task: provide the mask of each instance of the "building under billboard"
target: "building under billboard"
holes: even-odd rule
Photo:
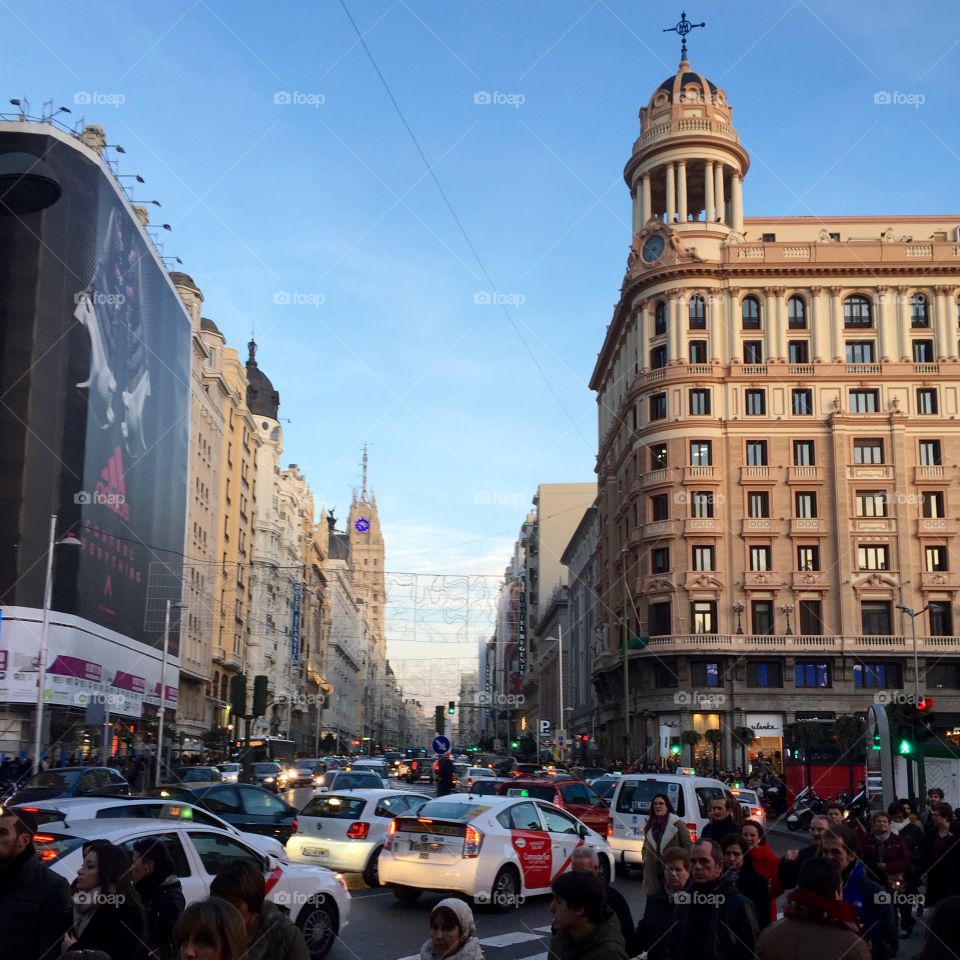
[[[57,539],[71,532],[81,546],[55,546],[45,695],[53,728],[43,739],[54,755],[80,747],[90,704],[100,704],[141,733],[159,704],[164,600],[179,601],[178,569],[184,548],[190,402],[190,320],[146,231],[146,217],[131,205],[103,156],[105,141],[101,128],[88,127],[78,136],[51,123],[0,122],[0,639],[0,752],[29,752],[32,741],[50,518],[57,515]],[[178,678],[178,632],[174,615],[166,680],[168,707],[175,707]],[[157,578],[153,572],[166,566],[167,577]]]

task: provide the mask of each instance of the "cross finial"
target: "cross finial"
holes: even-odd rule
[[[706,26],[705,22],[696,24],[692,23],[686,19],[685,11],[682,11],[680,21],[674,26],[670,28],[664,28],[663,32],[675,32],[682,38],[681,59],[684,63],[687,59],[687,53],[686,38],[692,29],[704,27]]]

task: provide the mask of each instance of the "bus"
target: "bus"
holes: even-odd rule
[[[255,738],[234,740],[232,744],[232,759],[242,764],[245,768],[257,762],[274,761],[283,764],[292,762],[295,757],[295,746],[293,741],[274,737]]]

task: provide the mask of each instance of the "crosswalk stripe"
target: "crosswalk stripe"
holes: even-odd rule
[[[502,947],[540,939],[539,934],[520,931],[515,931],[491,937],[480,939],[481,946],[498,947]]]
[[[532,928],[534,932],[545,933],[552,933],[552,926],[549,925],[545,926]],[[526,958],[523,959],[526,960]]]

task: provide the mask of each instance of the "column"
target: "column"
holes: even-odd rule
[[[824,318],[824,312],[820,297],[823,288],[819,286],[810,287],[809,314],[809,324],[812,332],[811,355],[812,362],[829,360],[829,345],[828,328]]]
[[[903,362],[909,362],[912,358],[912,350],[910,340],[910,322],[907,299],[903,287],[891,287],[890,292],[894,299],[899,360]]]
[[[956,337],[955,332],[951,327],[949,320],[946,295],[949,288],[945,286],[936,286],[934,290],[935,294],[935,320],[936,344],[935,355],[938,361],[944,360],[951,356],[950,345],[951,339],[954,343],[953,356],[956,356]]]
[[[684,223],[687,221],[688,214],[687,193],[686,160],[679,160],[677,163],[677,186],[678,206],[679,222]]]
[[[676,363],[680,358],[680,308],[679,289],[667,291],[668,301],[668,317],[669,321],[668,332],[668,363]]]
[[[675,173],[675,165],[671,160],[666,167],[666,201],[667,223],[671,224],[675,221],[676,213],[676,196]]]
[[[640,199],[637,190],[635,189],[631,192],[632,208],[632,221],[631,236],[636,236],[640,231],[643,222],[644,222],[642,210],[640,207]]]
[[[730,225],[735,232],[742,233],[743,227],[742,175],[738,172],[735,172],[732,177],[732,195],[730,217]]]
[[[897,353],[896,331],[893,321],[893,313],[891,309],[889,288],[882,286],[876,288],[876,296],[875,307],[878,318],[879,328],[879,357],[882,362],[890,362],[897,359]]]
[[[725,203],[724,196],[724,165],[718,161],[715,166],[715,185],[716,221],[724,222],[725,217],[725,212],[724,207]]]
[[[764,291],[763,314],[762,320],[764,331],[764,361],[770,364],[778,355],[778,334],[777,330],[778,320],[776,305],[776,288],[769,288]]]
[[[649,346],[651,338],[651,329],[653,321],[650,310],[651,300],[641,300],[639,304],[640,312],[638,323],[637,350],[638,354],[637,363],[638,369],[642,370],[649,366]]]
[[[845,354],[843,339],[843,324],[841,298],[844,288],[836,286],[830,287],[831,303],[830,327],[831,331],[831,361],[836,360],[842,361]]]
[[[651,176],[648,171],[642,175],[641,181],[642,195],[643,224],[645,224],[654,214],[652,209],[651,192]]]
[[[781,360],[786,360],[787,356],[787,326],[785,296],[787,291],[784,287],[774,289],[775,300],[776,326],[777,358]]]
[[[740,326],[739,305],[739,300],[737,291],[731,288],[727,289],[725,319],[727,338],[727,355],[726,362],[731,364],[734,359],[742,362],[739,335]]]
[[[723,338],[722,333],[724,326],[724,321],[722,317],[723,309],[722,292],[721,288],[711,288],[707,293],[707,332],[708,336],[707,357],[707,362],[711,363],[722,356],[723,348]]]
[[[705,219],[709,224],[714,218],[714,175],[713,170],[714,166],[713,161],[707,160],[705,164]]]

